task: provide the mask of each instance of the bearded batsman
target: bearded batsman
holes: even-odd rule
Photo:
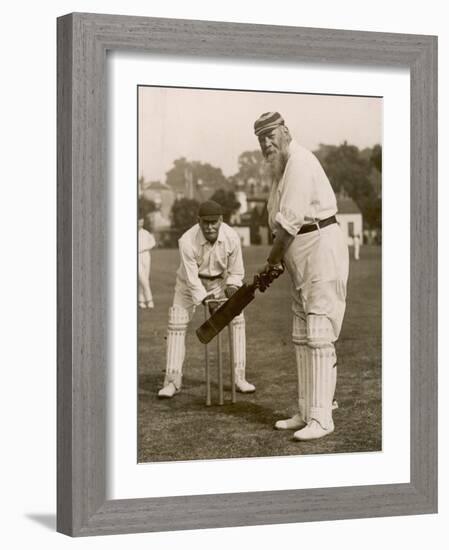
[[[274,241],[266,262],[260,273],[268,276],[276,270],[285,267],[291,278],[292,309],[293,315],[292,338],[295,350],[298,378],[298,397],[297,412],[293,417],[276,422],[275,428],[295,430],[294,440],[309,440],[323,437],[335,431],[332,413],[337,376],[337,363],[335,344],[339,336],[345,311],[349,260],[347,244],[336,219],[337,201],[329,181],[317,158],[293,139],[283,117],[277,112],[268,112],[261,115],[253,126],[264,158],[269,168],[272,182],[268,203],[269,225],[274,236]]]

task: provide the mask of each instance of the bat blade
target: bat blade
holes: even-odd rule
[[[197,336],[202,343],[207,344],[237,316],[241,313],[246,306],[255,298],[255,286],[252,284],[249,285],[245,283],[237,292],[219,308],[215,311],[213,315],[199,327],[196,331]]]

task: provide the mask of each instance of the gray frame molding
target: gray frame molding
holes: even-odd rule
[[[428,36],[272,26],[75,13],[58,18],[58,404],[58,440],[57,531],[73,536],[222,527],[432,513],[437,512],[437,37]],[[105,391],[107,371],[106,334],[107,317],[106,256],[107,245],[106,112],[106,53],[109,49],[201,57],[262,59],[277,61],[303,61],[409,67],[411,75],[411,483],[304,490],[295,490],[119,500],[107,501],[106,496],[106,400]]]

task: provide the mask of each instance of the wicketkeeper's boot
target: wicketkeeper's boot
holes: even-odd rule
[[[235,384],[237,391],[238,391],[242,393],[254,393],[256,388],[255,387],[255,386],[244,379],[239,379],[238,381],[237,378]]]
[[[162,398],[170,398],[174,396],[180,390],[177,390],[175,385],[171,382],[170,382],[162,388],[158,393],[158,396]]]

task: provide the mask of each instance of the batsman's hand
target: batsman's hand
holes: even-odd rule
[[[237,292],[238,288],[237,286],[233,285],[227,285],[225,289],[225,294],[226,298],[230,298]]]
[[[260,291],[263,292],[271,285],[271,283],[283,273],[285,268],[282,263],[276,264],[274,265],[267,263],[258,273],[255,278],[255,282]]]

